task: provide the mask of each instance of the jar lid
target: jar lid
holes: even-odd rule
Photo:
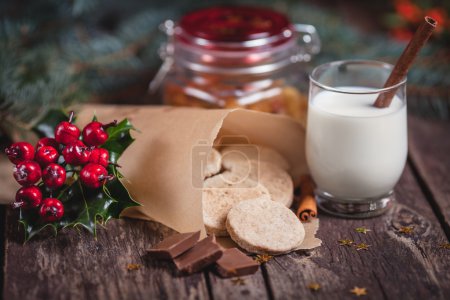
[[[226,47],[227,43],[233,49],[238,43],[240,47],[253,47],[282,44],[293,37],[292,25],[286,16],[273,10],[263,8],[246,6],[218,6],[195,11],[184,16],[178,24],[181,31],[179,38],[186,42],[200,46],[215,46]]]

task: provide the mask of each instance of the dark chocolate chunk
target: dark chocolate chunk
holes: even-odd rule
[[[226,278],[228,277],[241,276],[253,274],[258,270],[259,264],[255,261],[236,248],[231,248],[223,251],[223,255],[216,263],[216,268],[218,272],[221,276]]]
[[[222,251],[220,247],[216,244],[214,236],[209,236],[196,244],[193,248],[174,259],[174,263],[180,271],[184,273],[191,274],[201,270],[217,261],[222,255]]]
[[[170,236],[159,243],[152,248],[146,251],[152,256],[161,259],[172,259],[178,256],[192,248],[198,242],[200,235],[200,231],[196,231],[198,232],[183,233]]]

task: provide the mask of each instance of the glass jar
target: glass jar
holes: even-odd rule
[[[299,76],[300,72],[294,68],[297,63],[310,60],[312,56],[320,51],[320,41],[314,27],[310,25],[291,24],[286,16],[272,10],[254,7],[228,6],[207,8],[187,14],[176,24],[170,20],[163,23],[162,27],[169,37],[169,41],[162,49],[160,55],[165,60],[160,70],[150,85],[151,90],[162,86],[164,103],[169,105],[202,107],[209,108],[230,108],[241,107],[266,112],[287,114],[304,123],[306,119],[307,101],[307,79]],[[298,90],[303,82],[305,94]]]

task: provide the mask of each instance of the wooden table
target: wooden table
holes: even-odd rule
[[[276,257],[263,265],[255,275],[244,277],[240,280],[220,279],[212,270],[186,277],[180,276],[171,264],[147,258],[144,250],[170,234],[171,230],[156,223],[128,219],[111,221],[105,229],[100,229],[96,240],[86,232],[64,232],[56,237],[39,237],[23,245],[15,214],[8,209],[3,209],[2,228],[4,244],[1,248],[4,252],[3,269],[3,297],[8,300],[17,299],[210,299],[345,299],[357,298],[348,291],[355,286],[367,288],[366,299],[450,299],[450,250],[448,246],[450,235],[450,123],[424,120],[411,117],[409,121],[410,145],[408,162],[403,175],[396,188],[397,202],[393,209],[381,217],[363,220],[349,220],[336,218],[321,214],[319,236],[323,241],[323,245],[315,250]],[[353,247],[341,246],[337,242],[341,239],[350,239],[370,245],[369,249],[358,251]],[[401,226],[414,226],[411,234],[400,233]],[[315,281],[322,287],[317,291],[311,291],[307,286]],[[363,226],[371,230],[368,234],[357,233],[354,229]],[[127,270],[130,263],[142,266],[137,270]]]

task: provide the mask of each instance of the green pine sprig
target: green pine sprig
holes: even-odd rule
[[[160,45],[168,39],[158,29],[158,25],[166,19],[178,20],[184,13],[207,6],[223,4],[237,4],[266,6],[288,14],[292,22],[312,24],[317,27],[322,43],[322,51],[311,63],[298,65],[296,73],[302,74],[303,93],[307,87],[307,73],[316,65],[334,60],[353,58],[381,60],[394,63],[406,46],[379,33],[368,34],[359,30],[332,10],[293,0],[216,0],[204,2],[197,2],[178,0],[170,1],[156,0],[143,4],[138,1],[127,2],[127,14],[112,21],[112,25],[100,25],[103,11],[98,9],[104,6],[117,11],[124,5],[123,1],[115,0],[35,0],[23,5],[16,1],[8,1],[4,6],[16,7],[14,16],[4,16],[0,21],[0,125],[4,129],[31,126],[51,108],[64,108],[74,102],[78,103],[122,89],[137,81],[150,80],[149,74],[155,72],[162,62],[157,53]],[[446,45],[430,42],[423,51],[408,75],[408,108],[415,113],[445,119],[450,117],[450,97],[448,93],[450,66],[450,57]]]

